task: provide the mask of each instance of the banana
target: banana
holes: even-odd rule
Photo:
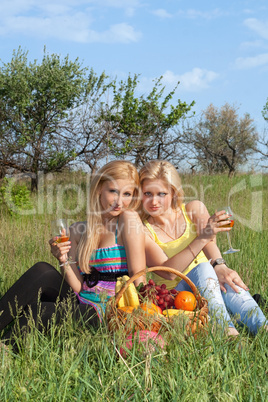
[[[125,283],[130,279],[129,276],[125,275],[122,277],[122,278]]]
[[[131,283],[119,300],[116,307],[120,308],[128,306],[136,307],[140,305],[138,294],[134,284],[132,283]],[[125,284],[130,278],[126,275],[122,277],[118,278],[115,287],[115,294],[118,293]]]
[[[121,277],[116,279],[118,280],[117,281],[115,287],[115,294],[117,294],[121,289],[123,285],[123,281]],[[119,300],[117,304],[118,309],[119,308],[127,306],[127,305],[125,301],[125,294],[123,294]]]
[[[168,316],[178,315],[183,314],[188,315],[194,312],[192,311],[190,311],[178,309],[165,309],[167,310],[163,310],[163,315]]]
[[[128,287],[124,293],[126,305],[136,307],[140,305],[138,294],[134,284],[132,282]],[[126,283],[129,279],[130,278],[126,275],[124,275],[123,278],[123,282]]]

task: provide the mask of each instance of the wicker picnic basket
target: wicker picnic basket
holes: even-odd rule
[[[134,310],[132,315],[117,308],[117,303],[130,284],[132,283],[141,276],[145,277],[148,272],[165,271],[177,275],[189,285],[198,302],[195,311],[189,312],[184,317],[184,321],[187,320],[184,327],[186,335],[194,334],[195,336],[200,332],[205,332],[208,319],[208,303],[206,299],[200,295],[199,291],[191,280],[183,274],[172,268],[160,266],[155,266],[138,272],[128,280],[118,293],[107,302],[106,311],[106,319],[109,331],[113,332],[122,329],[126,335],[130,334],[134,331],[148,330],[158,332],[170,328],[170,325],[174,325],[179,316],[175,315],[169,316],[171,317],[156,314],[151,316],[145,313],[140,309]]]

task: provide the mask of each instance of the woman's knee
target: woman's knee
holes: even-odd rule
[[[196,268],[198,268],[198,272],[199,276],[210,278],[217,280],[218,278],[214,269],[210,263],[208,262],[202,262],[204,263],[200,263]]]
[[[213,288],[218,290],[219,288],[219,283],[218,278],[213,268],[210,263],[206,262],[205,263],[201,263],[196,266],[193,270],[191,270],[187,276],[192,280],[197,287],[205,289],[208,288]]]
[[[32,288],[37,289],[42,288],[42,293],[46,292],[46,289],[48,289],[50,293],[52,289],[59,289],[62,283],[63,279],[60,273],[51,265],[45,262],[38,262],[28,270],[25,274],[27,277],[27,281],[31,286]]]
[[[38,280],[42,279],[43,283],[45,283],[47,279],[50,283],[50,277],[52,281],[53,279],[57,277],[61,277],[60,273],[51,265],[49,263],[43,262],[38,262],[29,269],[28,271],[32,276],[34,278],[38,278]]]
[[[37,273],[42,274],[50,273],[56,271],[57,273],[57,270],[50,264],[46,262],[38,262],[32,266],[29,270],[30,272],[30,270]]]

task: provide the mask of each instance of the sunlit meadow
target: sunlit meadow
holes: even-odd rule
[[[7,401],[155,401],[268,401],[267,359],[268,355],[267,333],[260,332],[256,337],[251,336],[246,329],[240,328],[240,339],[231,343],[221,333],[211,333],[210,326],[208,337],[186,338],[183,334],[171,329],[169,333],[163,335],[168,345],[166,350],[135,346],[125,359],[118,353],[123,340],[123,334],[110,334],[105,325],[96,330],[74,323],[69,316],[61,326],[52,326],[48,334],[32,331],[25,340],[18,339],[19,352],[0,350],[0,401]],[[10,200],[8,206],[1,204],[0,261],[0,296],[29,268],[38,261],[47,261],[57,267],[56,261],[50,253],[48,242],[50,235],[50,221],[57,216],[62,216],[74,221],[85,219],[89,178],[83,172],[54,175],[40,175],[39,191],[31,197],[31,206],[11,214],[14,206]],[[268,247],[267,175],[247,175],[229,179],[225,176],[186,175],[182,177],[186,200],[199,198],[206,204],[211,214],[220,207],[229,204],[235,215],[235,224],[231,234],[232,244],[241,251],[225,257],[230,267],[237,271],[249,287],[252,294],[260,293],[268,300],[268,277],[267,273]],[[227,235],[219,234],[217,241],[222,251],[228,248]]]

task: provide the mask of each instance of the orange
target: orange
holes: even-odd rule
[[[162,309],[160,307],[153,303],[152,304],[151,302],[150,307],[155,310],[156,313],[161,314],[162,314]]]
[[[148,304],[144,303],[140,305],[141,309],[145,311],[146,313],[146,315],[152,315],[157,314],[157,313],[156,309],[152,306],[153,303]],[[158,306],[153,305],[156,307]]]
[[[197,304],[196,299],[193,293],[188,291],[180,291],[176,296],[174,300],[174,304],[176,309],[180,309],[189,311],[193,311],[196,307]]]
[[[132,313],[134,309],[134,307],[132,306],[124,306],[117,309],[120,310],[121,310],[127,313]]]

